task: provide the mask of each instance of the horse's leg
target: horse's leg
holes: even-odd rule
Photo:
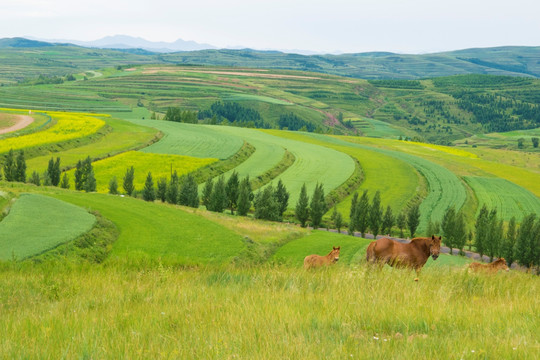
[[[415,269],[417,277],[413,280],[417,282],[419,281],[419,277],[421,269],[420,267],[416,267]]]

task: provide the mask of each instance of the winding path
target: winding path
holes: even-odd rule
[[[1,128],[0,130],[0,134],[3,134],[15,131],[22,129],[31,124],[34,120],[31,116],[25,115],[15,115],[15,124],[11,126],[5,128]]]

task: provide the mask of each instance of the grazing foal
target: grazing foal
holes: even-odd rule
[[[476,262],[472,262],[469,266],[470,271],[475,272],[497,273],[499,271],[497,270],[502,270],[509,271],[509,267],[508,267],[505,259],[504,258],[500,258],[488,264],[483,264]]]
[[[339,246],[337,247],[333,247],[333,249],[328,255],[324,256],[316,255],[317,254],[306,256],[304,260],[304,268],[307,269],[330,265],[333,264],[339,260],[340,248]]]

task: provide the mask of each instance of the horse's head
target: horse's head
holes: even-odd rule
[[[339,259],[340,250],[340,246],[336,247],[333,247],[333,249],[331,253],[331,258],[333,262],[337,262]]]
[[[432,256],[433,260],[436,260],[438,257],[440,253],[441,239],[442,238],[441,236],[437,237],[434,235],[433,234],[431,238],[430,249],[430,256]]]
[[[502,270],[509,271],[509,267],[508,267],[505,259],[504,258],[500,258],[495,262],[495,267],[498,271],[500,269]]]

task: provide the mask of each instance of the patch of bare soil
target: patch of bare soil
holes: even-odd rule
[[[31,124],[34,120],[33,118],[27,115],[14,115],[15,123],[12,125],[8,127],[0,129],[0,134],[3,134],[15,131],[22,129]]]

